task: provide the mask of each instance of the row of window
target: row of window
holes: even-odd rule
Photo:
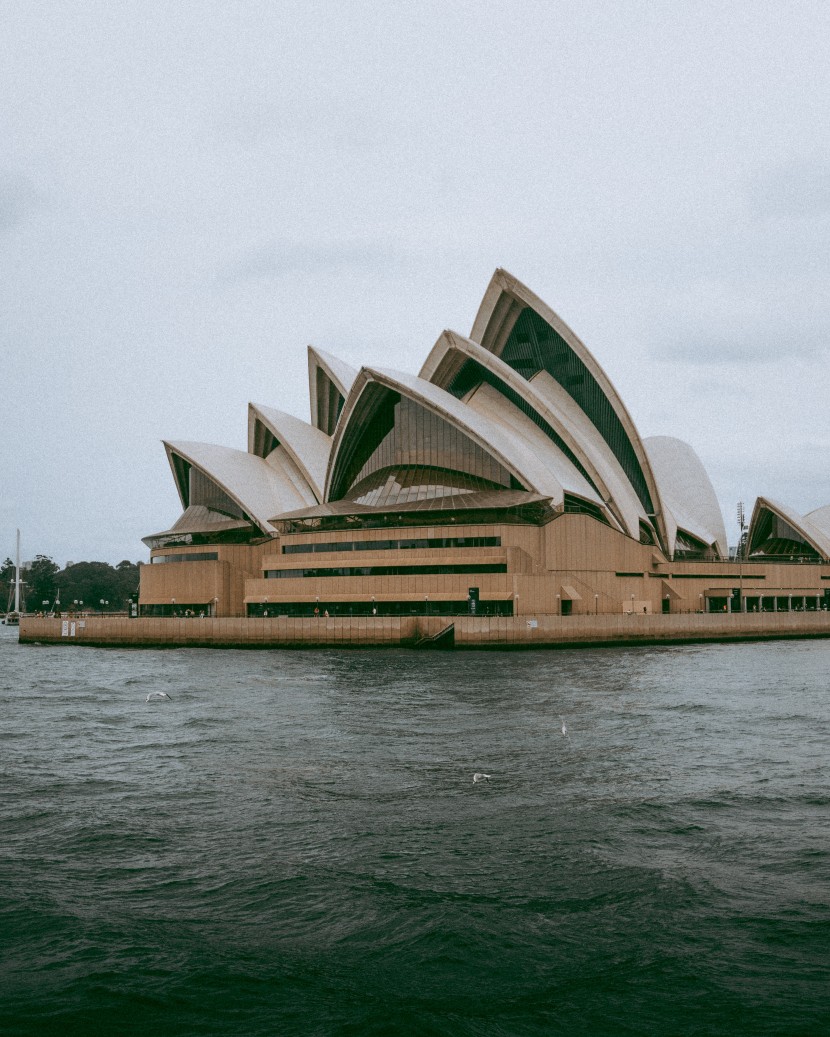
[[[484,563],[482,564],[425,565],[406,566],[402,565],[376,566],[350,566],[331,568],[309,568],[282,570],[265,570],[264,575],[266,579],[326,578],[334,577],[369,576],[442,575],[452,575],[482,573],[507,573],[506,563]]]
[[[497,547],[501,546],[500,536],[480,537],[471,537],[432,537],[362,541],[350,541],[323,543],[304,543],[285,545],[282,549],[283,554],[322,553],[368,550],[373,551],[407,549],[466,548]]]
[[[209,561],[218,560],[218,552],[196,552],[192,553],[177,553],[161,555],[157,555],[151,558],[151,563],[156,564],[178,562],[188,562]]]
[[[250,618],[297,617],[312,617],[321,620],[332,617],[350,617],[373,616],[385,617],[408,616],[512,616],[514,605],[512,598],[502,601],[478,601],[473,604],[467,599],[452,601],[360,601],[328,603],[321,599],[315,602],[248,603],[247,614]]]

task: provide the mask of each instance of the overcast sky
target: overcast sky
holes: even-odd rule
[[[369,363],[415,372],[444,327],[467,334],[493,269],[504,266],[548,302],[586,343],[616,386],[643,435],[674,435],[692,443],[712,478],[734,543],[736,502],[768,495],[803,512],[830,502],[828,363],[830,224],[830,6],[825,2],[458,2],[363,2],[38,0],[0,3],[0,372],[3,422],[0,437],[0,558],[13,553],[15,527],[22,529],[24,559],[45,552],[57,561],[147,559],[140,537],[169,527],[182,512],[160,439],[210,441],[245,449],[249,399],[308,419],[306,344],[312,343],[356,366]]]

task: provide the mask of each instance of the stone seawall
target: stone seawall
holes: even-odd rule
[[[456,648],[520,648],[639,643],[671,643],[811,637],[830,637],[830,612],[815,612],[655,615],[630,614],[587,616],[445,617],[273,618],[150,618],[88,617],[73,619],[23,617],[19,630],[19,642],[114,647],[234,647],[241,648],[415,646],[453,625]]]

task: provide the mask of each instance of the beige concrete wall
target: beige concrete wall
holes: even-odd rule
[[[527,647],[763,639],[794,637],[830,637],[830,612],[803,613],[642,615],[550,616],[498,618],[464,617],[451,620],[439,617],[376,617],[317,619],[281,618],[259,619],[236,618],[140,619],[93,617],[74,621],[45,618],[23,617],[19,630],[20,643],[57,643],[67,645],[142,646],[276,647],[285,646],[359,646],[412,644],[421,637],[431,636],[453,623],[456,647]]]
[[[633,604],[634,611],[661,612],[663,599],[668,592],[673,613],[697,612],[704,606],[707,596],[728,596],[733,588],[740,587],[744,595],[785,596],[790,593],[823,596],[825,589],[830,588],[830,565],[733,562],[668,561],[657,548],[639,544],[586,516],[565,515],[544,527],[546,563],[556,587],[527,587],[533,610],[557,614],[555,594],[565,585],[572,586],[582,597],[573,603],[574,614],[619,614],[631,610]]]
[[[242,615],[244,611],[245,580],[261,575],[263,554],[274,549],[270,543],[260,545],[171,546],[151,552],[151,557],[168,554],[196,554],[210,551],[218,553],[218,561],[152,563],[140,567],[140,604],[170,605],[174,601],[184,604],[196,603],[207,604],[218,598],[218,616]]]
[[[236,617],[175,619],[171,618],[114,618],[102,623],[99,617],[70,620],[31,617],[21,623],[20,643],[34,643],[115,647],[159,647],[178,646],[231,647],[327,646],[391,646],[412,643],[421,637],[436,632],[447,624],[436,619],[429,621],[416,617],[367,617],[350,619],[276,618],[265,619]]]
[[[727,596],[737,586],[747,595],[782,596],[808,594],[814,598],[830,587],[830,565],[710,562],[669,562],[657,548],[640,544],[587,516],[564,514],[543,527],[510,524],[425,526],[328,532],[288,536],[256,546],[218,546],[219,562],[168,563],[141,567],[141,603],[206,602],[219,597],[219,615],[245,615],[245,598],[261,602],[365,601],[378,600],[411,600],[417,607],[425,600],[466,600],[468,586],[479,586],[482,601],[512,598],[518,615],[560,615],[563,601],[569,599],[573,615],[660,614],[667,593],[672,614],[698,612],[713,595]],[[508,574],[429,575],[386,577],[346,577],[263,580],[263,570],[353,565],[480,564],[494,561],[507,563]],[[282,554],[281,544],[452,536],[478,537],[500,536],[500,548],[437,548],[417,550]],[[163,550],[201,552],[209,548],[196,546]]]

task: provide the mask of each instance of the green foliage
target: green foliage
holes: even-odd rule
[[[114,567],[105,562],[80,562],[69,566],[58,574],[57,579],[62,607],[67,610],[76,601],[83,602],[83,608],[91,610],[120,611],[125,609],[127,600],[139,589],[139,572],[137,564],[124,560]],[[101,600],[109,603],[101,606]]]
[[[69,565],[63,571],[50,557],[39,554],[29,566],[21,571],[21,611],[35,612],[52,608],[58,598],[63,612],[72,609],[75,601],[83,602],[83,610],[124,611],[128,601],[139,589],[139,565],[124,559],[115,566],[102,562],[82,562]],[[7,558],[0,566],[0,612],[4,612],[13,592],[15,569],[11,559]]]
[[[25,581],[26,608],[31,611],[41,610],[43,601],[53,602],[55,596],[56,586],[55,578],[60,569],[51,558],[39,554],[26,570],[22,577]]]
[[[11,558],[6,558],[0,567],[0,612],[4,612],[7,607],[13,607],[13,583],[15,575],[15,570],[14,563]]]

